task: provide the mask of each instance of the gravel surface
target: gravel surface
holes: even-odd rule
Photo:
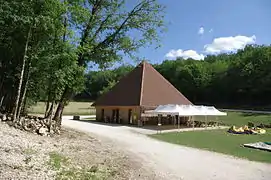
[[[154,179],[155,173],[144,169],[140,166],[140,162],[136,159],[132,160],[128,153],[124,152],[109,141],[105,139],[97,139],[83,133],[68,128],[64,128],[62,133],[60,136],[50,137],[44,137],[26,132],[13,128],[0,121],[0,179],[40,180],[53,179],[60,179],[66,177],[69,179],[75,178],[80,179],[89,179],[94,175],[100,179]]]
[[[117,147],[128,154],[140,163],[142,168],[150,170],[152,175],[152,179],[167,179],[174,180],[172,179],[205,180],[226,180],[230,179],[239,180],[271,180],[271,164],[260,163],[236,158],[226,155],[187,147],[171,144],[152,139],[143,134],[137,133],[130,128],[125,126],[109,125],[101,125],[96,123],[68,120],[72,117],[66,116],[63,121],[64,126],[69,127],[86,132],[99,139],[108,139]],[[143,179],[144,175],[140,177],[135,179]]]

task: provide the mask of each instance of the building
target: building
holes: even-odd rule
[[[127,124],[138,124],[141,119],[141,114],[146,110],[150,110],[155,109],[158,105],[173,104],[184,104],[186,105],[193,104],[181,93],[167,80],[147,62],[143,61],[133,70],[126,76],[121,79],[110,91],[100,96],[92,106],[95,106],[96,110],[96,119],[99,121],[116,123]]]

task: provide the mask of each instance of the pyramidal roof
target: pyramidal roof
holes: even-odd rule
[[[147,62],[143,61],[134,69],[119,81],[111,90],[104,94],[99,97],[93,105],[94,106],[138,106],[149,107],[161,105],[172,104],[182,104],[186,105],[193,104],[181,93],[167,80]]]

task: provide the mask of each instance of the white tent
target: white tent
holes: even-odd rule
[[[183,105],[170,104],[166,105],[162,105],[158,106],[155,110],[151,111],[145,111],[146,114],[161,115],[178,115],[178,128],[180,127],[180,119],[179,117],[190,117],[199,114],[198,110],[191,105]]]
[[[180,113],[179,105],[169,104],[167,105],[160,105],[154,110],[145,111],[146,114],[159,115],[178,115],[179,111]]]
[[[145,111],[146,114],[161,115],[170,115],[187,116],[191,116],[198,115],[200,114],[199,110],[197,110],[194,106],[190,105],[183,105],[170,104],[166,105],[162,105],[158,106],[155,110],[147,111]]]
[[[223,112],[222,112],[216,109],[215,107],[211,106],[193,106],[198,110],[199,114],[196,115],[201,116],[205,116],[205,122],[207,125],[208,116],[223,116],[228,114]]]
[[[143,116],[153,116],[163,115],[161,116],[170,115],[176,115],[184,117],[201,116],[205,116],[205,120],[207,123],[207,116],[223,116],[228,114],[223,112],[222,112],[216,109],[215,107],[211,106],[205,106],[187,105],[181,105],[173,104],[170,104],[166,105],[159,105],[155,110],[145,111],[145,115]],[[178,119],[178,129],[179,127],[179,117]],[[194,128],[194,124],[193,122],[193,126]]]
[[[224,112],[222,112],[220,111],[213,106],[206,106],[206,107],[208,111],[208,115],[219,116],[225,116],[228,114]]]
[[[211,106],[206,106],[188,105],[181,105],[173,104],[169,104],[167,105],[160,105],[154,110],[145,111],[146,114],[161,115],[170,115],[189,116],[223,116],[228,114],[223,112],[222,112],[216,109],[215,107]]]

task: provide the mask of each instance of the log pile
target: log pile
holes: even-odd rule
[[[13,115],[9,114],[0,114],[0,121],[2,121],[18,129],[22,130],[36,134],[43,136],[49,136],[55,134],[60,134],[60,126],[58,126],[55,120],[51,120],[50,118],[43,118],[35,116],[29,116],[19,117],[21,118],[17,120],[13,120]]]

